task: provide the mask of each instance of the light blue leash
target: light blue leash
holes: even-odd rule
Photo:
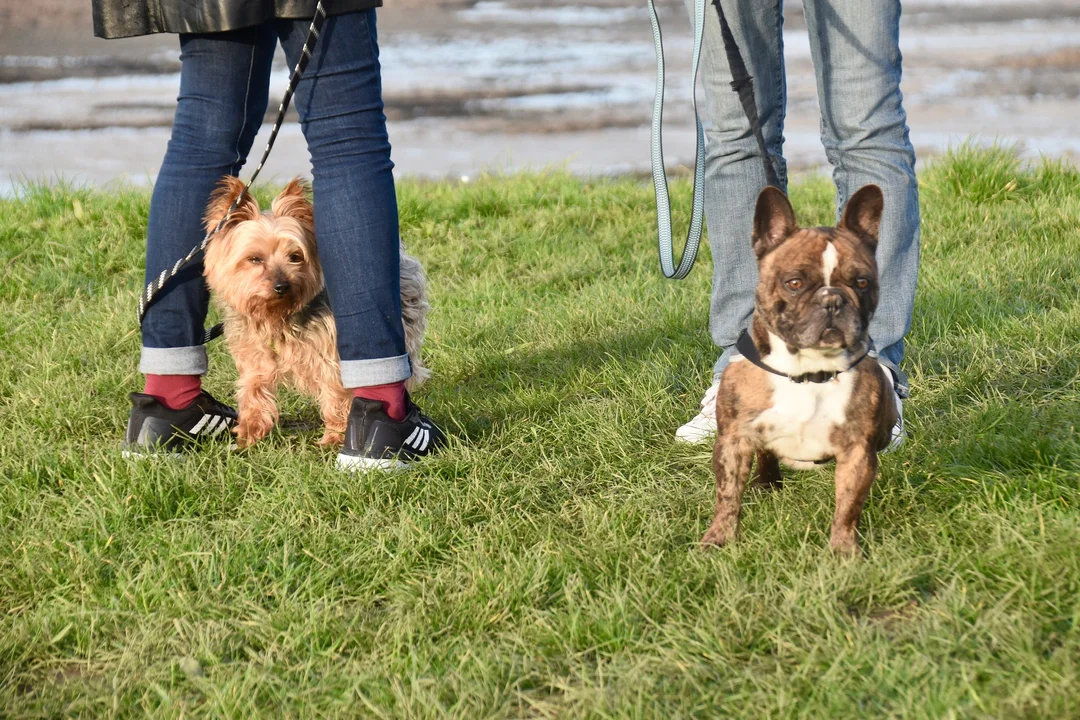
[[[704,206],[705,140],[703,126],[697,111],[696,95],[697,75],[703,36],[706,0],[694,0],[694,30],[695,34],[692,64],[692,97],[695,116],[697,136],[691,221],[684,250],[677,269],[674,263],[671,212],[667,178],[662,146],[662,122],[665,81],[664,58],[661,31],[653,0],[648,0],[654,40],[657,67],[656,84],[651,131],[651,148],[652,170],[656,200],[660,263],[663,274],[669,279],[684,279],[694,265],[700,245],[704,222]]]
[[[661,32],[653,0],[647,0],[652,23],[657,67],[657,73],[651,133],[652,167],[657,209],[658,244],[662,273],[669,279],[684,279],[695,263],[702,235],[704,209],[705,141],[703,127],[697,110],[696,95],[697,75],[703,38],[706,4],[706,0],[694,0],[694,47],[692,63],[692,97],[697,131],[692,214],[685,247],[678,268],[674,266],[671,212],[661,135],[664,94],[664,62]],[[763,165],[767,184],[782,188],[766,146],[754,99],[752,79],[747,70],[719,0],[712,0],[718,15],[725,52],[732,77],[731,87],[738,95],[756,140]]]

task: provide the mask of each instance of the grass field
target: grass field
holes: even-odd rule
[[[290,425],[247,453],[209,449],[179,461],[133,464],[118,455],[140,346],[134,318],[149,195],[142,191],[29,188],[19,200],[0,200],[0,712],[1,717],[744,717],[1066,718],[1080,711],[1080,171],[1054,162],[1023,166],[1009,151],[961,149],[922,172],[923,266],[907,365],[915,393],[905,407],[910,436],[901,453],[885,458],[862,521],[864,558],[843,562],[826,551],[832,498],[830,471],[792,473],[780,494],[748,493],[740,542],[717,552],[696,548],[713,510],[709,449],[675,446],[672,431],[696,411],[716,353],[706,337],[709,256],[685,283],[660,278],[654,250],[652,188],[634,180],[585,181],[558,174],[485,179],[466,185],[400,184],[403,239],[426,264],[434,308],[427,347],[436,378],[419,393],[424,408],[447,425],[456,442],[443,456],[407,473],[347,476],[332,470],[333,453],[316,448],[318,414],[308,401],[288,395],[282,411]],[[792,189],[803,224],[832,223],[834,210],[829,180],[814,178]],[[221,343],[211,348],[210,391],[229,398],[235,371]],[[688,186],[677,186],[678,209],[689,209]]]

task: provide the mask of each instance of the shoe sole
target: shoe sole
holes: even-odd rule
[[[701,435],[693,437],[688,437],[676,434],[674,439],[677,443],[689,445],[699,445],[706,444],[713,441],[715,437],[715,433],[711,433],[713,434]]]
[[[337,458],[337,469],[352,472],[378,470],[385,471],[401,470],[410,466],[396,459],[386,459],[370,458],[340,453]]]
[[[142,461],[171,460],[180,459],[183,455],[179,452],[149,452],[126,449],[122,449],[121,454],[122,458],[126,460]]]
[[[676,442],[693,445],[702,444],[713,441],[717,431],[715,420],[699,414],[677,429],[674,435]]]

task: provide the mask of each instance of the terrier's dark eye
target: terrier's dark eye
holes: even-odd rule
[[[299,264],[303,262],[303,258],[302,254],[294,252],[290,254],[288,258],[291,263]]]
[[[869,284],[869,280],[864,277],[860,277],[856,279],[855,284],[856,288],[862,290],[868,288]]]
[[[248,258],[249,262],[250,262],[257,265],[262,263],[263,259],[261,257],[257,256],[252,256]]]
[[[785,282],[786,287],[790,290],[794,291],[798,291],[803,288],[804,283],[802,279],[798,278],[791,278]]]

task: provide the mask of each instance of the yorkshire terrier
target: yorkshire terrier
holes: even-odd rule
[[[314,233],[313,207],[305,183],[294,178],[273,201],[268,212],[261,212],[255,199],[246,192],[233,214],[205,250],[204,276],[224,315],[225,337],[239,373],[237,384],[238,421],[234,431],[239,447],[248,447],[267,435],[279,419],[275,391],[284,384],[318,399],[325,428],[320,445],[342,444],[353,394],[342,386],[336,342],[336,326],[328,301]],[[405,386],[412,388],[430,376],[420,357],[429,306],[425,293],[425,277],[422,265],[402,248],[400,266],[401,301],[406,347],[414,373]],[[232,176],[223,179],[211,198],[204,219],[207,230],[215,227],[244,188],[242,180]]]

